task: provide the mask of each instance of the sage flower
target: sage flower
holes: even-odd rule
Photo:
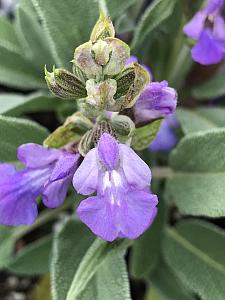
[[[223,8],[224,4],[224,0],[209,0],[208,5],[194,15],[190,22],[185,25],[183,30],[186,35],[191,38],[197,41],[196,45],[191,50],[193,60],[203,65],[214,64],[218,63],[225,59],[225,22],[222,13]]]
[[[111,135],[104,133],[100,138],[97,147],[93,148],[85,157],[83,161],[75,173],[73,180],[73,184],[78,193],[85,195],[96,194],[82,201],[77,209],[77,213],[80,219],[97,235],[103,239],[108,241],[112,241],[119,237],[125,237],[129,239],[134,239],[141,235],[152,223],[155,217],[157,210],[156,206],[158,202],[156,195],[151,194],[150,190],[151,172],[146,163],[130,148],[123,144],[119,144]]]
[[[77,166],[79,155],[77,154],[72,154],[62,150],[44,148],[43,146],[31,143],[30,143],[19,146],[17,156],[21,163],[25,165],[24,169],[18,170],[12,165],[5,163],[0,163],[0,224],[17,226],[22,224],[29,225],[33,223],[37,217],[38,211],[36,200],[37,196],[42,196],[43,202],[47,207],[52,208],[60,206],[64,200],[73,175]]]
[[[164,117],[175,112],[177,104],[177,95],[176,90],[168,86],[168,82],[164,80],[160,82],[153,82],[148,85],[141,94],[138,99],[134,107],[134,114],[136,123],[140,123],[147,122],[160,118]]]

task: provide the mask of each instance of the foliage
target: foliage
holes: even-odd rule
[[[72,72],[72,62],[75,48],[88,40],[92,29],[98,18],[99,12],[99,3],[104,2],[116,26],[118,36],[130,43],[131,53],[137,55],[140,62],[150,66],[154,80],[168,80],[170,85],[178,89],[179,107],[176,114],[179,125],[177,129],[178,144],[171,153],[142,153],[153,169],[153,189],[160,199],[158,215],[152,227],[132,243],[123,239],[110,243],[98,239],[94,240],[94,235],[73,216],[74,204],[69,200],[62,208],[54,212],[44,211],[44,217],[40,216],[31,228],[11,228],[0,225],[0,268],[19,275],[44,275],[44,281],[38,287],[38,294],[42,295],[41,288],[46,279],[47,295],[49,294],[49,279],[47,275],[50,271],[52,300],[112,300],[131,300],[130,279],[143,281],[149,289],[146,299],[159,299],[188,300],[200,298],[206,300],[223,300],[225,296],[225,240],[224,229],[225,205],[225,74],[223,66],[203,70],[191,60],[189,42],[184,37],[182,30],[184,24],[197,8],[190,6],[187,12],[186,1],[172,0],[155,0],[151,1],[129,0],[124,1],[110,0],[103,1],[83,0],[21,0],[16,8],[13,20],[0,15],[0,81],[3,91],[0,95],[0,161],[15,163],[17,148],[22,143],[42,143],[49,136],[49,129],[29,118],[42,112],[50,112],[58,120],[54,127],[66,121],[68,117],[77,111],[77,103],[72,100],[62,100],[50,94],[44,79],[44,66],[50,67],[55,64],[57,68],[65,68]],[[136,128],[122,120],[121,123],[132,138],[132,148],[140,152],[148,146],[156,136],[160,128],[161,119]],[[16,243],[37,228],[43,233],[40,239],[35,237],[19,251]],[[69,213],[70,217],[58,217],[62,211]],[[76,131],[72,135],[80,138]],[[216,98],[221,102],[217,106]],[[222,224],[221,228],[214,224]]]

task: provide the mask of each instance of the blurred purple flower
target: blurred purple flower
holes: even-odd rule
[[[34,222],[38,213],[36,199],[39,195],[42,196],[44,204],[50,208],[54,208],[60,206],[64,200],[69,186],[76,168],[79,155],[77,154],[71,154],[62,150],[44,148],[40,145],[30,143],[22,145],[18,148],[18,158],[26,167],[22,170],[17,171],[15,167],[6,163],[0,163],[0,224],[11,225],[15,226],[23,224],[28,225]]]
[[[179,126],[179,125],[174,114],[173,115],[167,116],[162,122],[160,129],[155,138],[150,145],[149,148],[152,152],[161,151],[167,152],[169,151],[175,146],[177,142],[177,138],[175,134],[173,129]]]
[[[159,82],[153,82],[148,85],[141,94],[138,99],[134,107],[134,111],[135,119],[136,123],[148,122],[156,119],[161,118],[173,113],[176,109],[177,101],[177,94],[175,89],[168,87],[168,82],[164,80],[165,81]]]
[[[149,189],[151,178],[151,173],[149,168],[141,158],[130,148],[123,144],[119,144],[111,135],[104,133],[101,137],[96,148],[92,149],[86,156],[74,175],[73,184],[78,193],[84,195],[88,195],[97,192],[97,196],[92,196],[82,201],[77,210],[79,217],[95,234],[108,241],[112,241],[119,237],[125,237],[131,239],[135,239],[145,231],[152,223],[157,212],[157,196],[152,194]]]
[[[225,58],[225,23],[224,19],[222,15],[222,11],[224,4],[224,0],[209,0],[207,6],[195,14],[191,21],[185,25],[183,30],[186,35],[191,38],[197,41],[196,45],[192,48],[192,58],[197,62],[204,65],[213,64],[218,63]]]

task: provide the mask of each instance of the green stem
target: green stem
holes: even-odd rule
[[[109,14],[107,5],[105,0],[98,0],[99,4],[99,6],[100,14],[104,16],[108,16]]]
[[[172,170],[168,167],[153,167],[152,169],[151,167],[152,174],[154,178],[161,179],[168,178],[172,176]]]

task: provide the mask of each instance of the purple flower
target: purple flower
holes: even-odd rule
[[[151,178],[151,173],[149,167],[136,154],[132,149],[123,144],[119,144],[111,135],[104,133],[101,137],[96,148],[92,149],[86,156],[74,175],[73,184],[79,194],[88,195],[97,192],[97,196],[92,196],[81,202],[77,210],[79,217],[95,234],[108,241],[112,241],[119,237],[125,237],[131,239],[135,239],[145,231],[152,223],[157,212],[156,206],[158,202],[156,195],[151,194],[149,189]]]
[[[163,81],[161,82],[153,82],[148,85],[141,94],[138,99],[134,107],[134,111],[135,119],[136,123],[148,122],[156,119],[161,118],[173,113],[176,109],[177,101],[177,94],[175,89],[168,87],[168,81]]]
[[[173,128],[174,128],[178,127],[178,123],[175,117],[175,115],[172,115],[165,118],[162,123],[160,129],[155,138],[152,142],[149,147],[150,150],[154,152],[159,151],[163,151],[167,152],[171,150],[176,144],[177,142],[177,138],[173,130]]]
[[[189,23],[184,26],[184,33],[189,37],[197,41],[196,45],[192,49],[192,56],[195,61],[203,65],[214,64],[218,63],[225,58],[225,23],[224,19],[222,15],[222,9],[224,4],[224,0],[209,0],[207,6],[198,12],[196,14]]]
[[[78,154],[71,154],[62,150],[44,148],[40,145],[30,143],[22,145],[18,148],[18,159],[25,165],[24,169],[17,171],[15,167],[9,164],[3,163],[0,164],[0,224],[17,226],[23,224],[28,225],[34,222],[38,213],[36,199],[39,195],[42,196],[44,204],[50,208],[55,208],[62,204],[65,198],[69,185],[72,181],[72,177],[76,169],[79,156]]]

